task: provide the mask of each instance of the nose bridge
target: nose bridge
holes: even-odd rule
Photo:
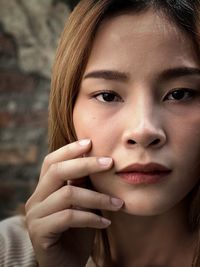
[[[157,147],[165,143],[166,137],[165,133],[162,127],[162,123],[160,115],[160,111],[152,96],[147,94],[144,90],[135,96],[128,106],[129,112],[128,110],[127,123],[125,129],[124,139],[126,144],[130,145],[137,144],[142,145],[140,146],[146,147],[150,145],[153,145]]]
[[[158,115],[156,111],[156,107],[152,100],[150,96],[142,94],[136,101],[135,101],[133,110],[133,119],[135,123],[134,124],[135,129],[141,130],[144,129],[152,128],[156,127],[156,119],[157,115]]]

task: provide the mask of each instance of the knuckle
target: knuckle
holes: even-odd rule
[[[102,194],[99,196],[99,205],[100,203],[101,207],[105,207],[110,206],[110,198],[109,197]]]
[[[43,161],[43,165],[47,167],[51,165],[51,154],[47,154],[49,155],[46,155]]]
[[[42,240],[42,242],[40,242],[40,248],[43,250],[41,251],[48,252],[52,245],[51,244],[48,240]]]
[[[28,232],[30,236],[30,237],[35,238],[37,236],[38,230],[38,226],[36,222],[32,220],[29,220],[27,217],[26,220],[26,224]]]
[[[49,172],[53,174],[53,175],[57,175],[59,171],[59,164],[58,163],[55,163],[51,164],[49,168]]]
[[[32,226],[32,222],[34,221],[33,217],[34,218],[32,209],[31,209],[27,211],[25,215],[25,219],[24,217],[25,221],[25,225],[29,228],[29,226]]]
[[[43,242],[40,241],[42,241],[41,238],[42,237],[41,226],[39,222],[35,221],[31,221],[27,226],[27,230],[29,234],[30,239],[33,245],[36,245],[42,249],[45,250],[45,246],[43,246]]]
[[[73,144],[68,144],[65,149],[67,154],[68,153],[71,154],[69,153],[73,152],[73,147],[72,149]]]
[[[66,212],[63,218],[63,220],[64,220],[69,224],[71,224],[73,222],[74,218],[74,211],[72,209],[68,209],[67,211],[66,209]]]
[[[74,187],[70,185],[67,185],[65,188],[65,190],[63,189],[65,192],[65,198],[70,199],[72,199],[74,195]]]
[[[31,209],[33,205],[32,201],[33,203],[34,193],[33,195],[29,197],[29,198],[26,202],[24,206],[25,214],[27,214]]]

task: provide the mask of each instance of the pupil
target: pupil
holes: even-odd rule
[[[178,100],[182,99],[184,97],[184,93],[185,93],[183,90],[179,91],[181,90],[177,91],[176,91],[172,93],[173,98],[177,99]]]
[[[114,100],[115,96],[114,94],[106,93],[103,94],[103,99],[108,102],[110,102]]]

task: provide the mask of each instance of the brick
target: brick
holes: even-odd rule
[[[69,12],[69,7],[68,0],[54,0],[38,1],[38,5],[35,5],[34,1],[0,1],[0,33],[0,220],[8,216],[12,215],[11,211],[15,209],[19,202],[23,202],[29,197],[33,187],[38,179],[43,158],[47,153],[47,123],[48,113],[47,109],[52,65],[59,37]],[[73,0],[69,2],[72,3],[77,0]]]
[[[2,57],[3,58],[9,58],[16,57],[17,55],[17,48],[13,38],[11,38],[13,37],[7,34],[0,34],[0,61]]]
[[[0,93],[7,92],[5,93],[12,92],[19,92],[17,93],[24,92],[31,92],[35,89],[37,80],[31,75],[29,75],[15,71],[1,71],[0,74]]]
[[[38,156],[38,147],[34,145],[31,145],[26,149],[14,148],[10,149],[1,149],[0,152],[0,165],[17,165],[30,164],[34,164],[37,162]]]
[[[0,128],[9,127],[11,123],[11,114],[7,112],[1,112],[0,115]]]
[[[30,193],[30,185],[26,183],[13,181],[13,183],[3,182],[3,180],[0,184],[0,209],[1,211],[0,216],[0,220],[6,217],[9,217],[18,214],[24,214],[24,204],[27,200],[33,190],[32,189]],[[7,177],[4,177],[4,181],[5,181]]]
[[[26,110],[26,111],[22,113],[20,112],[13,113],[5,111],[0,112],[0,128],[4,128],[15,127],[19,128],[20,127],[47,127],[47,122],[48,114],[47,110],[41,111],[34,111],[34,112]]]
[[[6,201],[10,200],[10,196],[13,196],[14,190],[13,186],[8,184],[3,184],[2,182],[0,185],[0,197],[1,201]]]

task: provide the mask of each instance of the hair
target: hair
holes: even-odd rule
[[[157,13],[164,16],[192,39],[198,56],[200,45],[200,19],[199,15],[200,7],[200,0],[125,0],[82,0],[75,8],[68,19],[61,36],[57,51],[53,68],[51,90],[49,102],[49,152],[53,151],[67,144],[77,140],[76,134],[73,123],[73,109],[79,90],[82,77],[86,67],[95,36],[99,26],[103,20],[108,19],[114,16],[125,13],[130,12],[134,14],[144,12],[151,8]],[[96,230],[96,235],[94,247],[91,255],[97,266],[112,267],[111,258],[111,254],[108,240],[106,230]],[[198,184],[191,193],[191,201],[189,218],[188,220],[192,230],[197,230],[199,234],[200,224],[200,208],[199,204],[200,196],[200,190]],[[198,236],[198,241],[192,266],[200,266],[200,257],[199,252],[200,244]],[[103,262],[100,261],[102,257]]]

